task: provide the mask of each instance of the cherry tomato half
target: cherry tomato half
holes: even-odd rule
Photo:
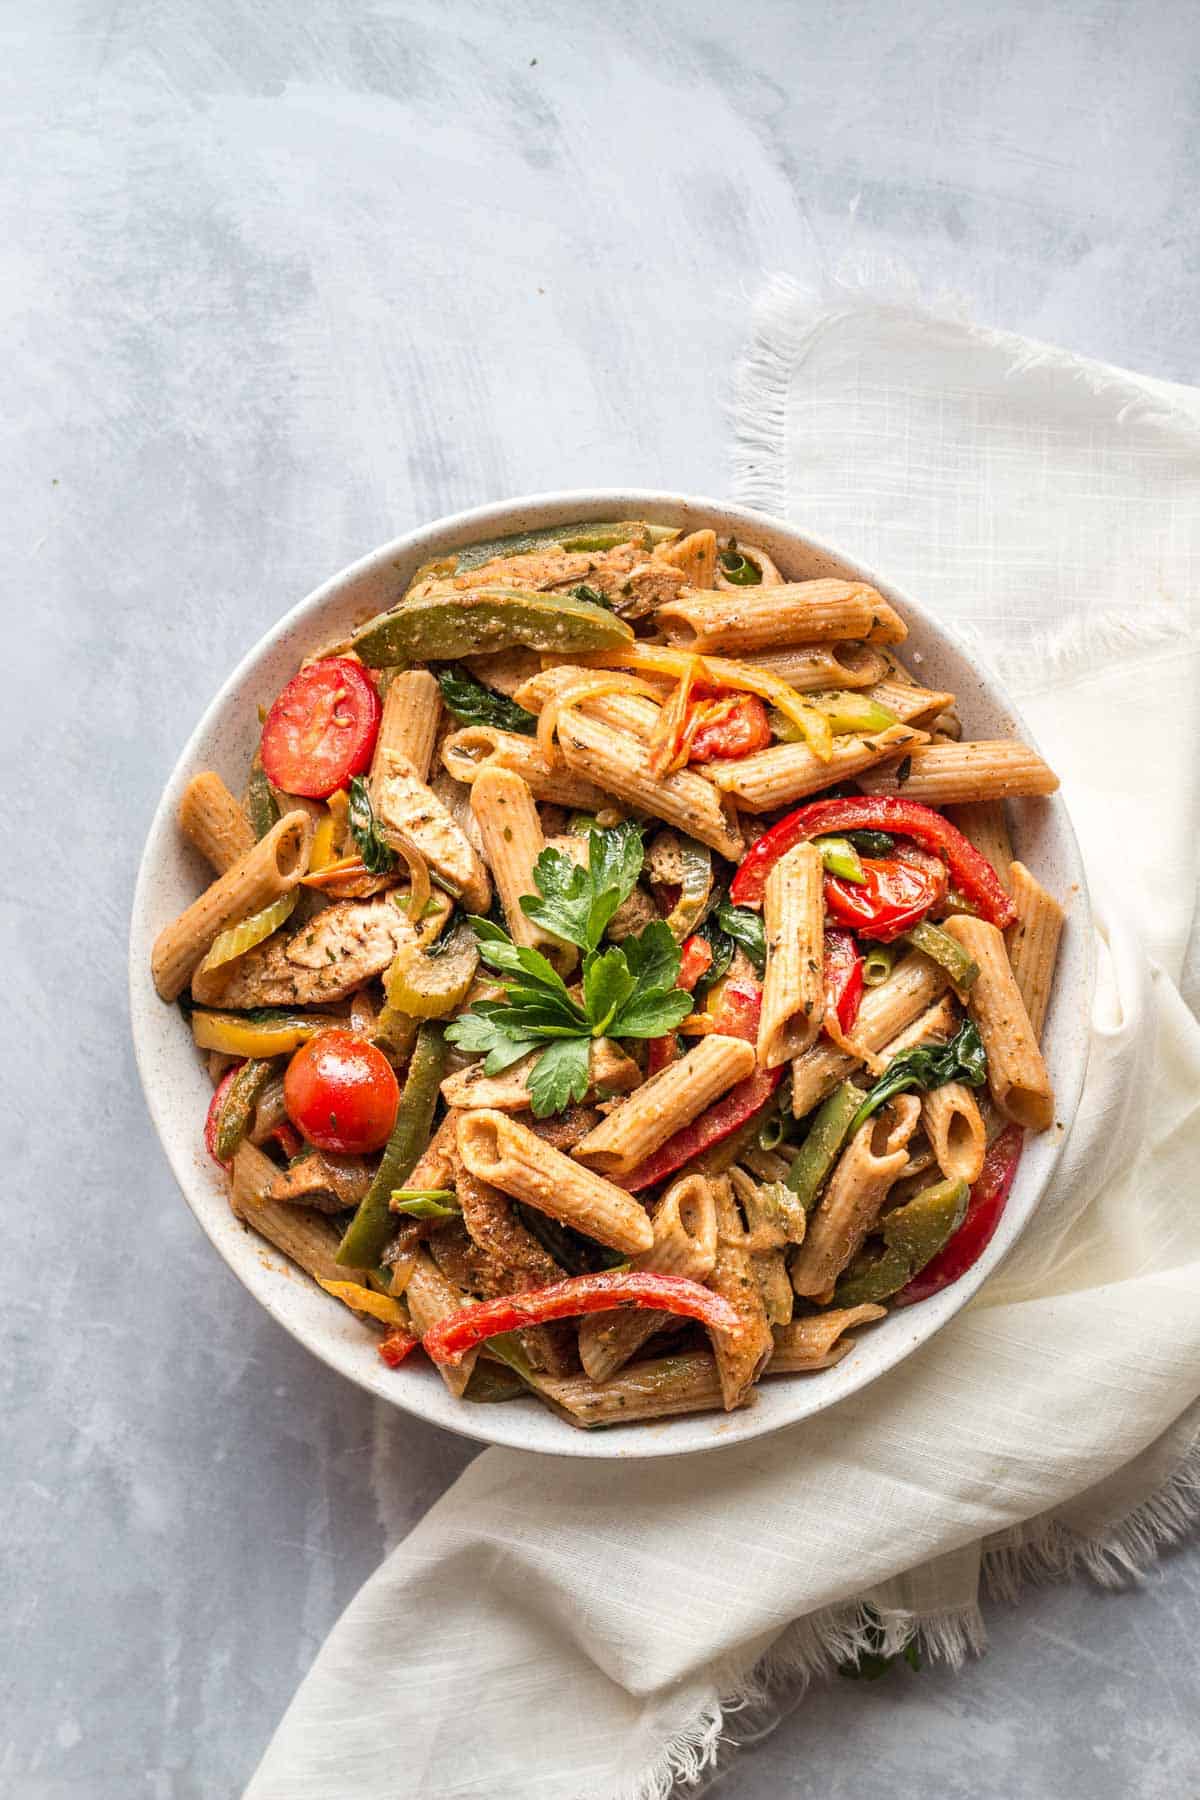
[[[853,928],[862,936],[881,942],[891,942],[919,921],[945,894],[948,882],[946,868],[935,858],[915,852],[885,859],[862,858],[865,881],[854,883],[827,874],[823,885],[827,911],[839,923]]]
[[[700,701],[690,709],[683,740],[689,744],[689,762],[696,763],[717,759],[742,757],[769,746],[772,741],[766,706],[757,696],[747,694]]]
[[[261,750],[262,767],[271,783],[286,793],[324,799],[368,767],[374,750],[382,709],[377,689],[362,665],[348,658],[328,658],[304,667],[275,699],[262,729]]]
[[[290,1119],[307,1141],[319,1149],[346,1154],[364,1154],[381,1148],[390,1136],[399,1103],[399,1088],[391,1066],[379,1050],[346,1030],[330,1030],[309,1041],[292,1056],[284,1080],[284,1103]]]

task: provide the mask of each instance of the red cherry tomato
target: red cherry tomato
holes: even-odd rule
[[[683,740],[689,744],[689,762],[696,763],[717,759],[742,757],[769,746],[772,741],[766,706],[755,695],[737,695],[698,702],[690,710]]]
[[[881,942],[891,942],[915,924],[946,895],[948,873],[940,860],[921,852],[908,852],[887,859],[861,858],[865,880],[856,884],[828,874],[824,880],[826,910],[841,924],[853,928],[862,936]]]
[[[311,1040],[294,1053],[284,1078],[284,1101],[289,1117],[305,1139],[319,1149],[346,1154],[364,1154],[380,1149],[390,1136],[399,1103],[399,1087],[390,1064],[378,1049],[344,1030],[330,1030]]]
[[[269,782],[286,793],[324,799],[368,767],[374,750],[382,709],[377,689],[362,665],[348,658],[329,658],[306,666],[281,692],[270,709],[261,734],[261,761]]]
[[[824,941],[824,978],[826,1010],[836,1015],[842,1032],[848,1035],[856,1020],[864,988],[862,958],[858,953],[856,941],[849,931],[826,929]]]
[[[690,992],[712,964],[713,958],[712,948],[706,939],[694,934],[683,942],[680,954],[680,969],[676,985],[680,988]]]

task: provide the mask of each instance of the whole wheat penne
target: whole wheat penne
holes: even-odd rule
[[[1008,740],[978,740],[974,741],[927,743],[913,749],[900,764],[872,770],[862,776],[859,784],[865,792],[882,795],[899,794],[930,806],[1001,798],[1008,796],[1045,796],[1058,790],[1059,779],[1039,755],[1027,746]]]
[[[859,1128],[836,1163],[824,1194],[809,1222],[806,1238],[793,1257],[791,1267],[793,1287],[802,1296],[814,1298],[830,1293],[838,1276],[855,1255],[876,1220],[890,1188],[906,1166],[908,1143],[920,1120],[920,1101],[914,1094],[901,1094]]]
[[[531,1106],[528,1081],[539,1052],[532,1053],[498,1076],[486,1076],[482,1060],[456,1071],[443,1081],[440,1092],[447,1105],[459,1108],[482,1108],[504,1112],[527,1112]],[[627,1092],[640,1085],[644,1077],[637,1063],[608,1038],[592,1041],[589,1053],[589,1087],[585,1100],[602,1090],[606,1094]]]
[[[830,1358],[836,1361],[853,1347],[853,1340],[845,1339],[844,1334],[857,1325],[870,1323],[885,1316],[886,1308],[876,1304],[864,1304],[850,1308],[831,1310],[793,1320],[790,1324],[774,1329],[774,1350],[766,1371],[767,1375],[805,1371],[830,1366]]]
[[[334,1260],[342,1234],[329,1218],[306,1207],[268,1199],[269,1187],[279,1174],[279,1166],[256,1146],[245,1139],[234,1154],[230,1200],[233,1213],[316,1280],[345,1280],[352,1272]]]
[[[865,991],[855,1025],[854,1042],[872,1052],[881,1050],[934,1001],[949,983],[945,971],[916,951],[897,964],[886,982]],[[855,1057],[821,1041],[792,1064],[793,1113],[802,1118],[859,1065]]]
[[[443,743],[442,754],[445,770],[459,782],[472,784],[484,767],[495,766],[511,769],[523,777],[536,799],[593,812],[614,806],[613,796],[602,787],[565,767],[550,768],[540,755],[533,739],[489,726],[469,726],[451,734]]]
[[[405,756],[419,780],[427,782],[441,718],[441,696],[436,678],[428,670],[407,670],[393,676],[386,695],[372,763],[372,779],[383,773],[383,760],[389,751]]]
[[[456,1287],[437,1266],[425,1250],[418,1250],[414,1256],[404,1291],[414,1329],[422,1336],[444,1318],[470,1304],[472,1296]],[[456,1398],[461,1398],[473,1372],[479,1351],[473,1348],[459,1365],[437,1364],[438,1369],[447,1387]]]
[[[743,1040],[716,1033],[704,1037],[683,1057],[671,1063],[618,1104],[576,1148],[576,1156],[617,1177],[628,1174],[677,1131],[692,1122],[722,1094],[753,1071],[756,1059],[753,1047]]]
[[[447,808],[440,802],[404,753],[386,748],[377,758],[371,785],[373,809],[384,836],[402,850],[406,841],[411,842],[425,859],[429,867],[472,913],[487,913],[492,893],[487,868]]]
[[[221,930],[261,910],[294,888],[307,871],[312,835],[312,825],[306,813],[294,812],[279,820],[269,832],[211,885],[180,916],[162,929],[153,947],[151,963],[153,979],[160,997],[169,1002],[178,998]]]
[[[922,1125],[929,1138],[934,1157],[944,1177],[973,1184],[981,1173],[986,1152],[986,1133],[979,1107],[971,1090],[962,1083],[951,1082],[927,1092],[922,1099]]]
[[[1058,946],[1065,917],[1062,907],[1041,885],[1021,861],[1012,861],[1009,872],[1009,889],[1018,915],[1016,925],[1009,931],[1009,959],[1035,1038],[1040,1042],[1057,959]]]
[[[867,736],[848,735],[835,738],[831,760],[822,761],[802,743],[779,743],[744,757],[703,765],[706,778],[723,793],[732,796],[741,807],[752,812],[771,811],[846,778],[858,778],[862,771],[914,752],[928,741],[926,733],[898,723]]]
[[[1012,969],[1002,934],[988,922],[965,915],[955,915],[943,922],[942,928],[965,948],[979,966],[979,975],[968,994],[968,1008],[976,1022],[987,1054],[989,1091],[1000,1110],[1016,1123],[1039,1132],[1053,1124],[1054,1106],[1052,1084]]]
[[[710,528],[704,528],[688,534],[671,545],[659,549],[654,552],[654,560],[661,561],[682,571],[690,588],[697,590],[711,590],[716,587],[717,559],[717,541],[715,532]]]
[[[800,843],[776,862],[767,879],[764,896],[764,931],[767,954],[757,1046],[758,1063],[764,1068],[774,1068],[804,1053],[818,1037],[825,1014],[823,868],[820,850],[811,842]]]
[[[207,771],[193,777],[185,789],[179,805],[179,823],[183,832],[219,874],[224,874],[252,849],[256,841],[254,832],[244,811],[220,777],[213,772]]]
[[[605,788],[622,802],[658,817],[731,859],[740,859],[744,842],[711,783],[687,768],[658,779],[649,771],[647,750],[634,739],[573,709],[560,715],[559,740],[568,767],[576,774]]]
[[[649,1249],[654,1239],[650,1220],[640,1203],[592,1170],[551,1147],[514,1118],[491,1109],[471,1109],[459,1119],[457,1138],[459,1155],[473,1173],[526,1204],[586,1233],[601,1243],[630,1255]]]
[[[688,1174],[675,1181],[665,1194],[652,1220],[654,1240],[650,1249],[633,1259],[632,1267],[704,1281],[712,1269],[716,1255],[716,1213],[711,1183],[702,1175]],[[666,1314],[631,1310],[589,1315],[579,1323],[579,1353],[586,1373],[595,1381],[608,1381],[671,1316]]]
[[[955,698],[952,693],[927,689],[910,682],[897,681],[890,673],[886,678],[870,685],[865,696],[891,711],[898,722],[929,730],[933,730],[933,721],[952,706]]]
[[[781,644],[853,639],[884,643],[901,642],[908,631],[894,610],[875,589],[863,583],[824,579],[769,587],[747,587],[713,597],[685,595],[658,608],[654,620],[670,644],[691,650],[731,653],[772,648]]]
[[[485,857],[502,904],[509,935],[516,944],[542,951],[553,965],[564,973],[577,960],[574,948],[545,931],[522,911],[520,897],[537,894],[533,868],[546,846],[537,809],[528,784],[516,771],[492,767],[482,771],[470,790],[470,805],[480,831]]]
[[[926,1009],[909,1024],[872,1054],[872,1073],[881,1073],[897,1055],[913,1047],[934,1042],[947,1042],[953,1035],[959,1022],[953,997],[947,994]]]
[[[947,815],[957,828],[991,864],[1005,889],[1012,893],[1010,872],[1013,856],[1004,800],[997,799],[964,803],[947,809]]]
[[[881,680],[887,674],[887,665],[878,649],[861,642],[848,641],[816,644],[795,644],[782,649],[741,653],[737,659],[748,666],[783,680],[799,693],[831,689],[863,689]]]
[[[738,1325],[732,1329],[708,1332],[717,1364],[725,1410],[730,1410],[739,1405],[764,1368],[774,1346],[764,1301],[755,1276],[753,1256],[746,1243],[746,1233],[727,1177],[718,1177],[711,1183],[716,1213],[716,1255],[707,1285],[731,1303],[738,1315]]]
[[[719,1408],[722,1403],[722,1390],[714,1357],[707,1352],[693,1351],[628,1366],[607,1382],[597,1383],[584,1374],[562,1378],[539,1376],[537,1389],[566,1420],[583,1429],[654,1419]]]

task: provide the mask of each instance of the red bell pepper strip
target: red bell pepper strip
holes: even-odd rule
[[[711,946],[706,939],[698,935],[692,935],[683,942],[680,953],[680,969],[675,986],[690,992],[712,964],[713,954]]]
[[[209,1155],[228,1173],[232,1168],[232,1162],[221,1159],[217,1153],[217,1137],[222,1111],[234,1078],[244,1064],[240,1062],[228,1068],[214,1091],[207,1113],[204,1128],[204,1143]]]
[[[972,1187],[967,1211],[962,1223],[943,1248],[894,1298],[893,1305],[907,1306],[925,1299],[956,1281],[976,1262],[988,1245],[1000,1220],[1020,1159],[1024,1134],[1020,1127],[1010,1124],[988,1149],[980,1176]]]
[[[796,844],[816,836],[856,829],[872,829],[908,837],[924,848],[944,857],[956,887],[985,919],[1002,929],[1014,922],[1017,914],[992,865],[946,818],[926,805],[900,797],[861,795],[813,802],[790,813],[755,842],[737,871],[729,891],[733,904],[760,905],[768,874],[776,861]]]
[[[397,1368],[421,1342],[420,1337],[401,1327],[394,1327],[378,1342],[378,1352],[383,1361],[391,1368]]]
[[[650,1156],[625,1176],[616,1179],[616,1184],[629,1192],[638,1192],[662,1180],[706,1150],[732,1134],[762,1109],[770,1101],[786,1070],[781,1067],[756,1072],[737,1084],[697,1120],[674,1134]]]
[[[300,1153],[303,1141],[293,1125],[287,1121],[283,1121],[272,1130],[270,1136],[274,1138],[286,1159],[290,1161]]]
[[[552,1321],[621,1308],[651,1309],[694,1319],[710,1329],[733,1331],[739,1321],[734,1307],[721,1296],[687,1278],[644,1271],[609,1271],[568,1278],[541,1288],[473,1304],[456,1311],[434,1325],[423,1337],[424,1348],[436,1364],[458,1364],[478,1344],[493,1336]]]
[[[856,940],[851,932],[826,928],[824,940],[824,981],[826,1011],[835,1014],[842,1032],[847,1035],[853,1030],[864,990],[863,959],[858,953]]]

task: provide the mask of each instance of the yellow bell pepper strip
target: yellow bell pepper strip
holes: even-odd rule
[[[370,620],[352,638],[352,648],[368,667],[452,660],[522,645],[544,652],[562,654],[598,650],[632,641],[632,628],[606,608],[568,594],[533,592],[496,586],[481,586],[459,590],[432,590]]]
[[[333,1281],[317,1276],[318,1285],[353,1310],[367,1315],[386,1325],[405,1327],[408,1323],[408,1312],[398,1300],[349,1281]]]
[[[268,1058],[289,1053],[321,1032],[339,1024],[338,1020],[321,1015],[264,1008],[240,1013],[194,1008],[189,1015],[194,1040],[198,1047],[240,1057]]]
[[[378,1266],[396,1225],[389,1208],[392,1191],[402,1187],[428,1143],[440,1085],[445,1069],[447,1050],[441,1026],[428,1022],[420,1028],[406,1078],[394,1127],[371,1185],[343,1237],[335,1258],[340,1265],[359,1268]]]
[[[739,1318],[730,1301],[688,1278],[645,1271],[608,1271],[571,1277],[544,1287],[469,1305],[447,1316],[426,1332],[422,1342],[434,1363],[458,1365],[473,1348],[490,1338],[534,1325],[605,1311],[627,1308],[657,1310],[696,1320],[710,1330],[734,1331]]]
[[[821,761],[829,761],[833,751],[833,733],[826,717],[800,697],[788,684],[764,670],[729,659],[685,651],[661,645],[638,642],[620,648],[598,649],[578,658],[584,666],[596,668],[631,668],[684,680],[695,664],[694,680],[714,689],[754,693],[767,701],[798,728],[808,746]]]

